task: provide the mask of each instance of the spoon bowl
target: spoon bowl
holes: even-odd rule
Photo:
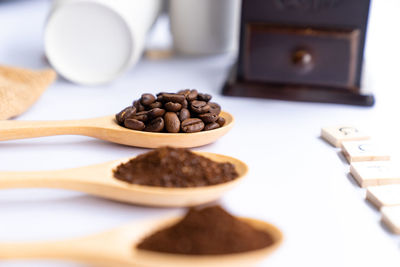
[[[0,141],[60,135],[83,135],[119,144],[137,147],[150,148],[155,148],[163,146],[171,146],[184,148],[197,147],[212,143],[227,133],[234,126],[234,117],[227,112],[222,111],[220,116],[224,118],[225,122],[224,126],[213,130],[197,132],[198,133],[157,133],[132,130],[118,125],[114,115],[90,119],[63,121],[0,121]]]
[[[140,250],[136,248],[137,244],[144,238],[150,234],[158,230],[169,226],[177,222],[181,218],[177,217],[151,221],[145,221],[131,224],[106,232],[88,237],[69,240],[44,243],[30,243],[20,244],[16,243],[6,244],[0,244],[0,259],[54,259],[71,260],[88,264],[94,264],[100,266],[155,267],[250,267],[264,259],[271,253],[278,248],[282,241],[283,237],[282,233],[278,228],[273,225],[263,221],[247,218],[239,218],[259,230],[264,231],[271,235],[274,241],[272,245],[265,248],[247,252],[221,255],[204,255],[198,256],[162,253]]]
[[[0,172],[0,189],[19,188],[36,188],[40,187],[65,189],[78,191],[122,202],[149,206],[166,207],[181,207],[194,206],[214,201],[218,199],[225,193],[241,182],[248,172],[248,168],[245,163],[237,159],[223,155],[205,152],[194,152],[217,162],[228,162],[234,165],[239,177],[231,181],[225,183],[209,186],[185,188],[171,188],[137,185],[128,183],[114,178],[113,171],[119,164],[127,162],[130,159],[124,159],[83,167],[71,169],[50,171],[22,172]]]
[[[247,252],[219,255],[184,255],[163,253],[153,252],[136,249],[129,251],[134,254],[135,261],[138,266],[154,267],[158,266],[167,267],[185,267],[189,266],[194,267],[248,267],[253,266],[264,259],[275,250],[279,247],[283,239],[283,234],[277,227],[269,223],[259,220],[248,218],[239,218],[256,229],[270,234],[274,242],[272,245],[264,248]],[[177,222],[178,218],[173,220],[165,221],[160,224],[157,222],[152,225],[151,230],[147,232],[148,235],[160,229],[173,224]],[[137,240],[136,244],[140,242],[146,235],[142,235],[140,239],[135,239]]]

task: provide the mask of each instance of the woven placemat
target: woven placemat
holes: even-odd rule
[[[56,79],[56,72],[50,69],[40,70],[39,71],[19,68],[0,65],[0,120],[3,120],[18,116],[24,112],[35,103],[52,82]]]

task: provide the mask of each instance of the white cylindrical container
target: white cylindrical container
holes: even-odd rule
[[[162,0],[57,0],[51,10],[45,27],[44,40],[46,56],[56,71],[68,80],[81,84],[93,85],[110,82],[133,65],[139,60],[144,48],[146,34],[156,19],[161,7]]]
[[[190,55],[198,55],[222,53],[236,50],[238,46],[239,29],[239,25],[241,4],[241,0],[170,0],[170,9],[171,31],[173,36],[174,48],[178,53]]]

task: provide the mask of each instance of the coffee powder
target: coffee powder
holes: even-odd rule
[[[149,186],[168,187],[196,187],[214,185],[231,181],[238,177],[238,175],[233,164],[229,163],[219,163],[202,156],[196,154],[186,149],[181,148],[163,147],[135,157],[128,162],[120,165],[114,171],[114,177],[129,183]]]
[[[201,209],[190,209],[186,216],[180,221],[174,225],[159,231],[145,238],[137,247],[140,249],[158,252],[195,255],[209,255],[239,253],[264,248],[273,244],[274,240],[268,233],[258,230],[246,223],[234,217],[218,206],[214,206]]]

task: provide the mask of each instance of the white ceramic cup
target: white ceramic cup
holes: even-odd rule
[[[241,4],[241,0],[170,0],[170,13],[171,31],[173,36],[174,48],[178,53],[190,55],[199,55],[221,53],[229,52],[236,50],[238,46],[239,26]]]
[[[68,80],[81,84],[93,85],[106,83],[111,81],[131,67],[139,60],[145,45],[146,34],[158,16],[163,0],[59,0],[54,2],[45,27],[44,40],[46,56],[55,70]]]

